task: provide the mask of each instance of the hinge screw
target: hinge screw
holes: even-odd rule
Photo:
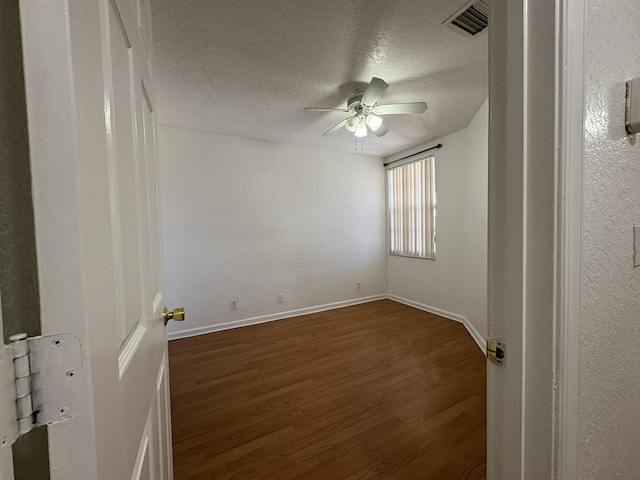
[[[57,347],[61,346],[64,342],[61,340],[57,338],[52,341],[52,344]]]
[[[59,413],[63,414],[67,412],[70,409],[67,407],[63,407],[59,409]]]
[[[76,372],[74,371],[68,371],[66,374],[67,377],[72,378],[76,376]]]

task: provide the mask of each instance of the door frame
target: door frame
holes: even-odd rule
[[[526,291],[549,281],[555,285],[551,319],[544,324],[544,329],[528,333],[526,307],[519,312],[490,311],[490,319],[508,322],[518,331],[521,339],[508,342],[508,363],[520,366],[520,421],[506,426],[489,410],[488,433],[502,436],[495,450],[488,450],[488,465],[502,463],[508,458],[519,466],[520,478],[531,478],[524,458],[534,461],[539,457],[552,466],[548,478],[576,478],[578,433],[577,413],[578,401],[579,330],[581,275],[583,101],[584,87],[584,6],[580,0],[558,0],[548,3],[520,0],[497,0],[492,2],[492,19],[504,11],[504,19],[516,20],[516,28],[507,29],[506,36],[513,49],[507,66],[518,69],[519,83],[506,91],[509,98],[508,119],[523,127],[516,139],[506,135],[497,147],[504,152],[521,152],[508,158],[525,171],[537,142],[553,142],[555,159],[544,173],[555,184],[554,243],[540,254],[554,262],[552,278],[526,278],[526,267],[507,272],[506,280],[520,286],[521,300],[527,301]],[[79,233],[69,226],[66,206],[73,205],[72,211],[77,211],[78,194],[74,176],[76,142],[83,143],[73,133],[79,120],[73,110],[75,94],[87,94],[82,87],[74,84],[70,61],[72,48],[82,48],[71,43],[65,12],[59,4],[45,0],[21,0],[21,10],[26,86],[32,171],[34,190],[34,209],[38,224],[36,232],[42,313],[43,335],[61,333],[50,329],[48,320],[55,313],[57,330],[64,323],[66,333],[72,333],[82,340],[86,339],[85,312],[59,301],[46,286],[63,281],[66,289],[82,292],[84,288],[79,256],[81,249]],[[49,428],[49,447],[62,459],[67,437],[93,438],[93,403],[90,394],[90,378],[88,374],[81,377],[86,408],[77,419]],[[65,465],[51,465],[53,478],[97,478],[96,457],[91,441],[86,441],[82,452],[76,451]],[[539,359],[523,346],[542,345],[539,355],[551,355],[553,370],[548,382],[541,386],[522,373]],[[506,200],[522,204],[523,234],[538,206],[523,175],[523,188],[508,190]],[[531,55],[532,40],[548,32],[550,18],[554,18],[554,50],[541,58]],[[532,455],[525,429],[533,421],[551,426],[541,448]],[[526,389],[552,396],[552,407],[531,411],[524,400]],[[535,95],[553,97],[553,116],[540,116],[528,110]],[[91,2],[75,2],[73,8],[77,15],[90,7]],[[44,206],[61,205],[56,213],[43,216]],[[526,255],[527,243],[510,245]],[[547,80],[542,89],[536,81],[544,74]],[[85,354],[85,370],[91,371],[90,358]],[[535,69],[538,61],[555,67]],[[502,405],[508,399],[495,398]],[[504,397],[504,392],[496,392],[497,397]],[[56,122],[47,121],[54,114]],[[65,5],[69,9],[71,0],[66,0]]]
[[[505,368],[488,364],[488,477],[492,479],[576,479],[578,446],[579,356],[579,329],[581,285],[582,185],[584,87],[584,6],[580,0],[557,0],[550,2],[496,0],[491,2],[490,57],[489,318],[489,335],[507,340],[507,356]],[[507,94],[491,96],[492,91]]]

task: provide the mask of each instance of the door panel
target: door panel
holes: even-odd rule
[[[152,47],[151,32],[151,25],[150,4],[149,0],[137,0],[138,14],[138,25],[141,38],[147,57],[151,56],[150,52]]]
[[[168,439],[159,437],[156,380],[159,372],[165,369],[163,362],[165,347],[164,323],[159,313],[163,296],[158,273],[161,268],[161,258],[153,256],[153,245],[161,241],[151,237],[159,234],[157,216],[150,214],[157,211],[157,198],[154,191],[150,197],[150,186],[155,184],[155,137],[153,133],[153,110],[147,86],[150,82],[145,53],[132,26],[137,23],[128,1],[110,1],[109,18],[110,50],[107,64],[111,63],[112,92],[109,119],[113,134],[116,174],[112,183],[116,188],[111,191],[112,219],[115,245],[121,247],[121,256],[115,248],[114,263],[120,262],[121,279],[116,280],[123,292],[122,303],[124,342],[119,354],[120,375],[120,387],[125,394],[123,399],[122,430],[130,444],[125,446],[125,457],[130,457],[134,451],[145,452],[144,463],[139,463],[143,457],[137,456],[134,475],[153,475],[148,478],[160,478],[160,462],[151,460],[159,451],[161,442],[167,443]],[[145,425],[141,419],[149,419]]]
[[[152,476],[153,479],[162,479],[162,472],[160,450],[160,444],[158,416],[158,408],[157,395],[155,395],[149,412],[145,432],[148,432],[149,440],[150,460]]]
[[[158,456],[158,479],[169,480],[173,479],[173,474],[171,466],[172,460],[172,451],[171,444],[164,441],[167,438],[171,439],[170,413],[168,400],[169,396],[168,380],[166,367],[168,362],[167,351],[165,351],[162,364],[159,372],[156,384],[156,414],[157,429],[155,432],[157,439],[158,448],[157,452]]]
[[[165,440],[172,437],[169,426],[169,418],[168,405],[166,401],[168,392],[167,388],[166,365],[167,356],[165,350],[156,381],[156,388],[146,420],[133,470],[132,479],[139,479],[168,480],[172,479],[171,458],[171,447]]]
[[[145,430],[136,461],[131,479],[134,480],[150,480],[153,478],[151,474],[150,456],[149,447],[149,436],[147,431]]]
[[[116,284],[120,308],[118,321],[123,341],[132,334],[135,328],[144,317],[141,287],[142,282],[139,239],[140,231],[139,205],[140,197],[138,190],[139,180],[137,165],[134,132],[134,114],[132,102],[132,73],[133,51],[116,5],[112,2],[109,9],[110,56],[112,77],[112,89],[110,101],[109,117],[113,146],[110,165],[112,223],[113,227],[114,261],[117,273]]]
[[[158,173],[157,168],[155,118],[154,111],[144,80],[139,83],[140,90],[138,94],[137,110],[139,121],[138,130],[139,138],[138,147],[142,161],[141,167],[146,174],[142,176],[143,200],[143,216],[147,218],[148,230],[141,235],[144,239],[143,258],[149,270],[149,280],[146,285],[146,297],[152,300],[150,306],[154,314],[158,314],[158,308],[162,302],[163,279],[162,270],[163,261],[162,242],[162,233],[160,229],[160,216],[158,190]]]

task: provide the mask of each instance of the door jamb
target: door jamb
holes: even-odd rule
[[[584,7],[581,0],[561,0],[556,19],[559,33],[559,74],[555,81],[559,87],[557,104],[559,109],[557,188],[558,212],[556,220],[558,254],[556,261],[556,314],[555,363],[556,377],[554,383],[557,387],[554,438],[554,465],[556,478],[575,478],[577,470],[578,428],[577,420],[579,356],[579,330],[581,271],[582,162],[583,120]],[[64,145],[57,145],[57,150],[44,152],[42,161],[63,157],[66,150]],[[34,79],[35,59],[27,56],[27,49],[34,56],[34,50],[25,45],[25,69],[27,76],[30,67]],[[37,135],[42,126],[33,124],[37,112],[31,112],[29,124],[32,135]],[[43,91],[36,91],[28,86],[27,95],[37,96],[41,102],[46,98]],[[41,2],[32,2],[40,4],[28,10],[50,10]],[[28,35],[33,34],[36,26],[32,24],[22,30]],[[48,110],[42,103],[43,115],[51,115],[54,110]],[[32,17],[34,23],[44,15]],[[21,2],[21,9],[28,2]],[[42,138],[51,137],[51,132]],[[32,150],[32,156],[39,152]],[[52,165],[48,170],[55,170]]]
[[[579,384],[579,325],[581,302],[582,170],[584,131],[584,6],[582,0],[556,0],[551,4],[539,4],[531,0],[498,0],[492,4],[494,21],[507,18],[518,24],[500,31],[510,48],[500,51],[496,72],[497,93],[510,96],[508,109],[503,102],[497,104],[496,145],[491,144],[490,161],[513,176],[520,164],[523,168],[522,185],[504,183],[504,178],[497,176],[498,199],[502,198],[513,205],[522,200],[522,241],[517,241],[518,224],[513,211],[507,215],[498,208],[494,213],[493,228],[504,240],[502,258],[494,268],[497,276],[488,286],[494,289],[492,314],[496,327],[489,332],[499,337],[509,330],[512,343],[508,359],[512,372],[508,379],[502,371],[499,381],[491,385],[503,391],[492,392],[489,399],[500,413],[488,416],[488,469],[496,478],[512,474],[521,479],[529,478],[535,470],[537,478],[572,479],[577,477]],[[527,239],[536,229],[535,221],[552,221],[553,241],[543,245],[527,244]],[[539,35],[549,33],[550,15],[554,16],[554,51],[547,56],[535,42]],[[549,281],[554,282],[551,303],[538,309],[528,306]],[[542,176],[536,174],[535,181],[554,181],[552,198],[548,198],[526,171],[535,168],[545,168]],[[553,109],[541,110],[535,104],[537,95],[553,95]],[[547,276],[534,262],[528,272],[528,255],[536,261],[551,262],[552,270]],[[512,421],[519,417],[518,425],[504,426],[505,410],[510,410]],[[522,252],[522,276],[518,274],[516,254]],[[549,405],[535,403],[536,394],[549,399]],[[508,402],[507,391],[510,387],[512,395],[522,394],[522,398]],[[550,365],[549,377],[545,378],[538,367]],[[531,309],[531,319],[541,321],[545,325],[526,324]],[[515,310],[521,293],[523,305],[521,314]],[[551,467],[541,474],[539,460]],[[536,154],[547,155],[534,165]],[[512,406],[521,401],[516,415]],[[510,71],[508,83],[501,77]],[[505,257],[505,246],[512,256]],[[522,292],[516,287],[521,280]],[[551,363],[544,358],[552,355]],[[522,385],[514,384],[517,377]]]

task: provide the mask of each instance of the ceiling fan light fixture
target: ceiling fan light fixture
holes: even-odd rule
[[[347,130],[351,132],[355,132],[359,124],[360,120],[359,116],[357,115],[352,116],[354,117],[349,118],[345,126]]]
[[[382,119],[387,115],[423,114],[427,109],[427,104],[423,102],[416,102],[379,105],[379,100],[388,87],[387,82],[374,76],[368,86],[357,88],[352,96],[347,99],[347,109],[333,108],[308,108],[304,110],[321,111],[338,111],[349,113],[350,117],[346,118],[321,135],[325,136],[336,133],[344,127],[358,138],[366,137],[371,132],[377,137],[385,136],[389,131]]]
[[[360,121],[354,133],[356,137],[366,137],[368,132],[367,130],[367,126],[364,119],[360,119]]]
[[[381,126],[383,122],[382,118],[372,113],[369,113],[366,117],[365,121],[371,130],[375,132]]]

